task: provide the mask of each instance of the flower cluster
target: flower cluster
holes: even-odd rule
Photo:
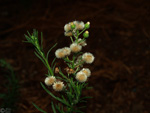
[[[89,28],[90,24],[90,22],[88,22],[85,24],[81,21],[82,22],[76,21],[72,21],[74,22],[70,22],[64,26],[65,34],[65,36],[70,36],[72,41],[72,42],[69,47],[60,48],[55,51],[55,54],[56,58],[60,59],[60,58],[64,59],[68,66],[69,66],[66,71],[69,75],[71,74],[75,76],[74,78],[79,82],[81,83],[86,82],[88,77],[90,77],[91,73],[90,69],[86,68],[84,68],[80,69],[84,63],[90,64],[94,61],[94,57],[92,53],[87,52],[85,53],[81,53],[82,47],[86,46],[88,44],[85,41],[88,36],[89,36],[89,32],[87,31],[86,30],[83,34],[83,38],[78,38],[80,34],[79,31],[79,30],[83,30],[83,31]],[[50,76],[45,79],[45,84],[48,86],[54,85],[52,86],[55,91],[62,91],[64,87],[64,83],[59,81],[57,82],[56,78],[54,76]],[[70,61],[69,57],[71,54],[72,53],[75,57],[71,60]],[[59,72],[58,69],[55,69],[55,71]],[[75,39],[72,38],[73,35]]]

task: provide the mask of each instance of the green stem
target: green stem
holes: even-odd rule
[[[48,61],[45,56],[43,52],[42,52],[40,47],[38,43],[37,48],[38,50],[41,55],[41,56],[45,62],[47,66],[45,66],[49,69],[48,70],[53,77],[54,74],[48,62]]]
[[[49,71],[52,76],[54,75],[54,74],[48,62],[44,56],[44,58],[45,62]]]
[[[76,68],[75,67],[74,63],[75,65],[75,55],[76,57],[75,53],[73,56],[72,65],[72,69]]]
[[[85,27],[78,35],[78,36],[82,34],[86,29]]]
[[[72,35],[70,38],[73,44],[73,40]]]

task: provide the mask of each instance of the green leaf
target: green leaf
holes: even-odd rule
[[[72,88],[69,82],[68,85],[68,86],[70,90],[71,95],[72,93]]]
[[[26,35],[25,34],[25,38],[27,39],[27,42],[32,43],[33,42],[31,38]]]
[[[65,113],[63,109],[63,107],[62,105],[62,109],[61,111],[60,106],[56,105],[55,105],[57,110],[61,113]]]
[[[55,63],[52,69],[54,70],[52,71],[55,71],[56,63]]]
[[[35,107],[41,112],[43,113],[47,113],[47,112],[38,107],[36,104],[32,103],[34,106]]]
[[[51,102],[53,112],[56,113],[56,112],[53,102]]]
[[[57,43],[51,47],[47,53],[46,57],[47,61],[48,59],[49,54],[53,48],[57,45]]]
[[[72,103],[72,97],[73,97],[71,93],[70,92],[66,92],[66,94],[70,104]]]
[[[56,78],[61,80],[64,81],[68,82],[68,81],[58,76],[56,76]]]
[[[67,103],[67,102],[63,95],[62,96],[63,101]]]
[[[51,65],[52,68],[56,59],[56,57],[55,57],[52,62]]]
[[[28,30],[27,32],[29,36],[30,38],[31,36],[31,35]]]

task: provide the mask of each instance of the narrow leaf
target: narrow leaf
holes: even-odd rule
[[[56,113],[56,112],[53,102],[51,102],[53,112]]]
[[[47,113],[47,112],[38,107],[36,104],[32,103],[34,106],[35,107],[40,111],[43,113]]]
[[[47,53],[46,58],[48,61],[48,57],[50,52],[57,44],[57,43],[51,47]]]

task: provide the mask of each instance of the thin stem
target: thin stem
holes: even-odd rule
[[[49,64],[47,59],[46,58],[44,54],[45,53],[41,51],[41,48],[37,42],[37,45],[36,46],[38,50],[41,55],[41,56],[45,62],[47,66],[48,70],[53,77],[54,74]]]
[[[83,33],[86,29],[85,27],[78,35],[78,36]]]
[[[76,57],[75,53],[73,56],[72,65],[72,69],[76,68],[75,67],[74,63],[75,65],[75,55]]]
[[[73,44],[73,39],[71,35],[70,38]]]
[[[47,67],[52,76],[54,75],[54,74],[48,62],[44,56],[45,63],[47,64]]]

